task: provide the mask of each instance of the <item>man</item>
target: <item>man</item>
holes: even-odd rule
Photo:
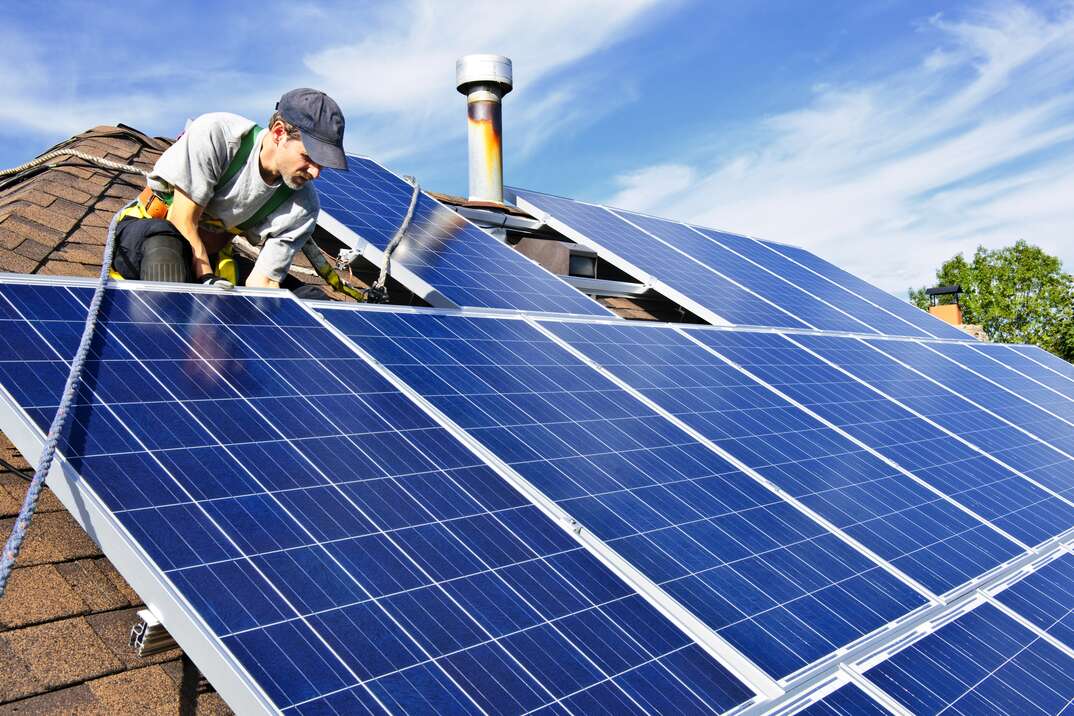
[[[320,274],[334,287],[362,301],[362,293],[342,283],[335,271],[309,242],[320,207],[312,183],[325,167],[345,170],[348,164],[342,146],[345,122],[338,105],[323,92],[301,87],[283,95],[264,130],[248,119],[229,113],[204,114],[191,122],[182,136],[158,158],[137,206],[127,210],[117,226],[115,269],[125,278],[173,282],[193,281],[229,287],[230,283],[215,274],[209,257],[228,248],[233,235],[241,234],[262,248],[245,285],[276,288],[286,275],[296,252],[304,248]]]

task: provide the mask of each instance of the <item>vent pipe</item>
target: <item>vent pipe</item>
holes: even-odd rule
[[[513,88],[511,60],[505,56],[488,54],[475,54],[462,57],[456,62],[457,90],[467,96],[469,161],[469,201],[503,204],[502,142],[502,98]]]

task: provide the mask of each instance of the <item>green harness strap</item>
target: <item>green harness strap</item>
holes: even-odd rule
[[[263,128],[255,124],[243,137],[238,151],[219,180],[216,186],[223,186],[241,171],[254,148],[257,137]],[[245,231],[257,225],[286,201],[294,193],[292,189],[281,183],[281,185],[251,217],[234,227],[237,231]]]

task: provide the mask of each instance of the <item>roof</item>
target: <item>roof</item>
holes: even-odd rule
[[[176,713],[179,704],[180,654],[178,649],[141,659],[128,645],[128,633],[144,603],[58,501],[46,488],[0,606],[0,661],[4,678],[0,679],[0,716],[17,713]],[[72,158],[15,181],[0,181],[0,272],[98,276],[108,222],[114,212],[138,193],[143,185],[141,177],[91,168]],[[60,145],[148,169],[170,142],[122,126],[91,129]],[[7,539],[27,489],[27,479],[0,464],[0,538]],[[198,698],[198,714],[231,713],[217,693],[206,693]],[[0,457],[20,470],[33,471],[5,437],[0,433]],[[303,276],[299,280],[320,282],[320,278]]]

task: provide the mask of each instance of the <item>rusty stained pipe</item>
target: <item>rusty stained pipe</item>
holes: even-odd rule
[[[467,55],[457,61],[457,90],[467,96],[469,163],[469,201],[503,204],[502,133],[502,97],[512,90],[512,65],[508,58],[498,55]]]

